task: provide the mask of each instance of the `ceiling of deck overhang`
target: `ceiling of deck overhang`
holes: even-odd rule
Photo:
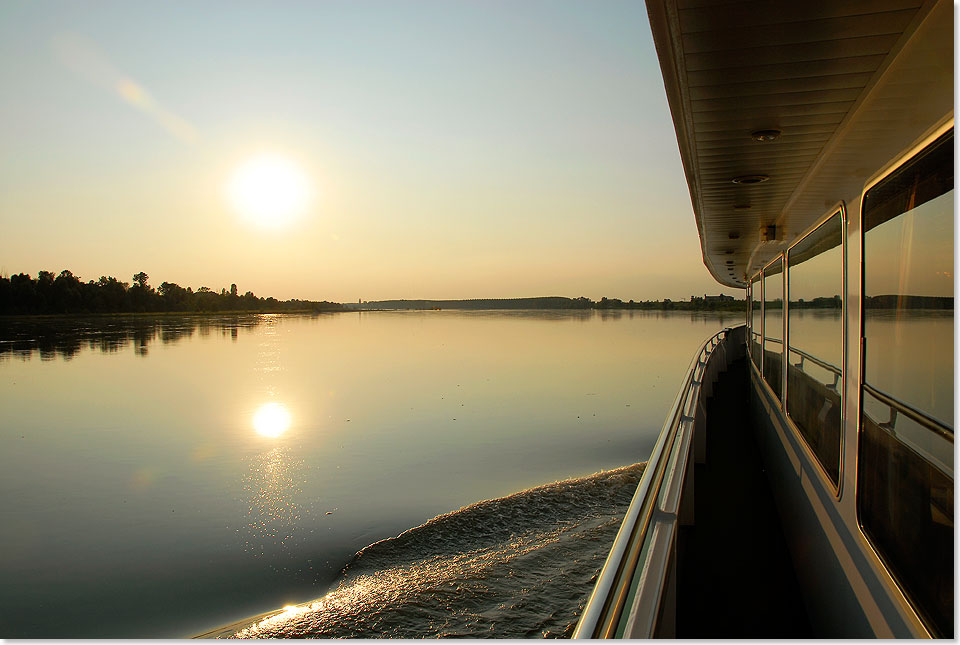
[[[647,6],[700,235],[704,262],[715,278],[724,285],[738,287],[790,241],[842,199],[849,199],[878,167],[860,159],[890,159],[918,136],[916,122],[924,127],[953,110],[952,7],[948,1],[894,0],[811,1],[647,0]],[[778,140],[763,143],[752,140],[751,132],[769,129],[782,131]],[[764,183],[738,186],[731,179],[746,175],[769,175]],[[918,45],[908,38],[921,26],[937,34]],[[760,230],[776,224],[775,240],[764,241]],[[934,7],[946,25],[934,25]],[[922,50],[901,60],[908,47]],[[915,99],[927,101],[918,114]]]

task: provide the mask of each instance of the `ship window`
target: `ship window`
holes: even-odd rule
[[[861,524],[887,566],[932,631],[938,636],[953,637],[953,354],[953,133],[949,132],[867,192],[863,201],[863,382],[858,468],[858,511]]]
[[[787,412],[834,483],[839,483],[841,420],[841,373],[843,349],[842,304],[843,276],[842,214],[837,212],[790,250],[788,258],[789,274],[789,347],[787,371]]]
[[[753,281],[751,287],[751,335],[750,350],[751,356],[758,370],[761,369],[761,359],[762,355],[761,346],[761,334],[762,330],[761,321],[761,284],[759,274]]]
[[[778,259],[766,267],[763,273],[763,376],[778,398],[782,400],[781,374],[783,347],[783,280],[782,259]]]

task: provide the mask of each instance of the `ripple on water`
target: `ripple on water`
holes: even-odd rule
[[[642,463],[581,478],[556,482],[497,499],[485,501],[437,517],[398,536],[364,547],[346,567],[336,588],[318,601],[287,608],[236,633],[238,638],[327,637],[489,637],[508,638],[569,636],[590,593],[644,469]]]

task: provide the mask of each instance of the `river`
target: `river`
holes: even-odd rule
[[[565,635],[575,622],[603,560],[647,458],[694,351],[713,331],[740,323],[743,315],[628,311],[406,311],[289,315],[129,316],[0,320],[0,486],[0,635],[7,637],[183,637],[280,607],[327,597],[327,606],[309,616],[310,633],[326,635]]]

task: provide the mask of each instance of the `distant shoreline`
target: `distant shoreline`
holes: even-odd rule
[[[69,317],[106,318],[133,317],[168,317],[226,315],[261,314],[308,314],[347,313],[357,310],[344,309],[324,309],[258,310],[167,311],[149,312],[77,312],[33,314],[0,314],[0,319],[48,319]]]
[[[745,311],[747,306],[746,301],[722,294],[718,296],[695,297],[689,300],[675,301],[669,299],[640,301],[602,298],[596,302],[585,297],[571,298],[558,296],[515,298],[452,299],[446,300],[420,299],[405,299],[383,300],[343,304],[346,308],[360,311],[377,309],[382,310],[560,310],[667,310],[690,311]]]

